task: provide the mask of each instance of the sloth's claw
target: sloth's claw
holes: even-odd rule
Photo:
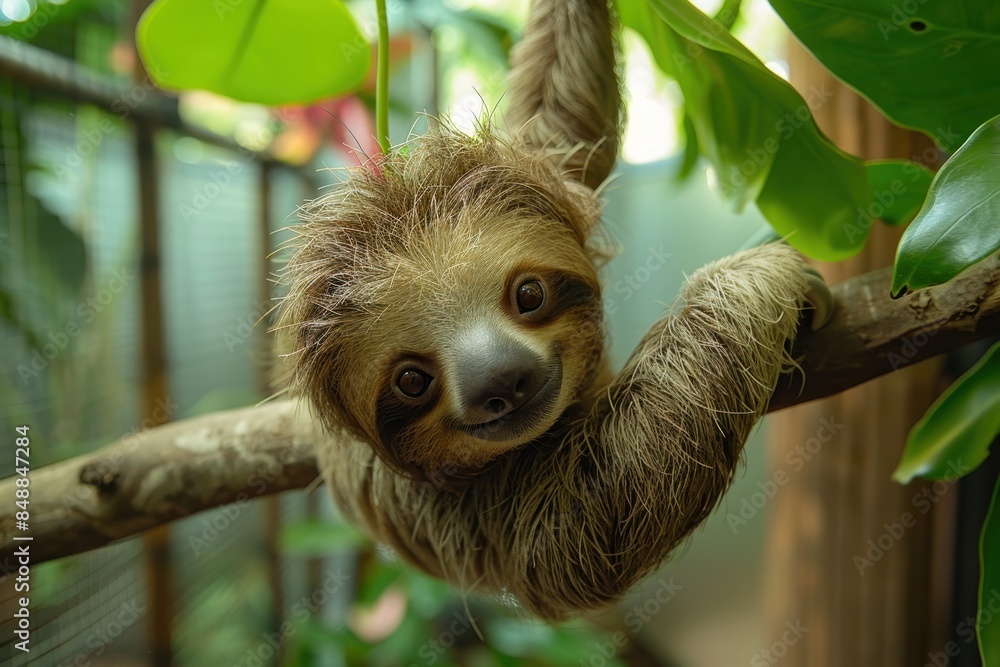
[[[814,269],[806,267],[804,271],[807,279],[807,289],[805,295],[806,305],[813,310],[811,321],[811,329],[815,331],[826,325],[833,316],[835,306],[832,294],[829,287],[821,275]]]

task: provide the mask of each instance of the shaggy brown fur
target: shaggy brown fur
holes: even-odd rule
[[[674,310],[654,325],[613,382],[603,360],[604,335],[597,268],[603,255],[597,230],[601,207],[592,190],[610,169],[618,104],[607,9],[601,1],[537,0],[525,44],[515,55],[514,117],[541,114],[512,138],[485,124],[475,137],[465,136],[440,123],[413,145],[353,171],[337,189],[305,207],[295,254],[288,267],[290,290],[280,324],[295,342],[293,392],[306,398],[319,424],[339,444],[318,451],[321,468],[337,504],[375,540],[392,546],[405,560],[462,588],[496,594],[547,620],[615,602],[702,522],[729,486],[748,432],[764,410],[786,359],[785,345],[794,335],[807,284],[799,256],[785,245],[770,245],[721,260],[693,274]],[[544,369],[558,369],[558,392],[528,429],[485,439],[463,430],[462,378],[469,376],[457,340],[486,327],[526,348]],[[428,369],[434,383],[429,400],[411,404],[394,392],[401,363]],[[527,275],[546,288],[546,305],[528,316],[510,306],[512,298]]]
[[[591,382],[598,370],[603,344],[602,316],[596,267],[604,252],[600,243],[587,243],[600,217],[600,203],[588,188],[563,178],[548,160],[501,136],[486,123],[474,138],[439,123],[408,152],[396,151],[384,157],[375,169],[355,169],[338,189],[303,208],[296,253],[288,268],[290,288],[280,327],[290,329],[296,338],[292,392],[309,396],[318,417],[328,429],[346,426],[353,435],[370,443],[398,473],[443,481],[469,476],[506,451],[543,434]],[[454,430],[449,423],[456,412],[454,395],[446,395],[390,443],[381,435],[376,406],[395,400],[386,390],[399,357],[418,356],[443,366],[449,362],[449,345],[472,318],[514,330],[497,303],[513,277],[527,270],[571,279],[587,288],[547,326],[511,332],[548,357],[557,347],[565,359],[562,392],[546,426],[511,443],[487,443]]]
[[[621,109],[621,97],[615,69],[615,46],[608,5],[604,0],[552,0],[534,2],[524,36],[512,53],[512,70],[509,82],[509,108],[506,116],[509,128],[516,133],[533,149],[546,151],[569,176],[595,189],[606,179],[616,159]]]
[[[694,273],[673,313],[655,323],[618,376],[594,404],[563,433],[541,439],[506,456],[457,494],[399,475],[375,455],[371,447],[344,434],[342,446],[318,451],[321,469],[339,507],[380,543],[388,544],[407,561],[461,588],[509,597],[539,617],[552,620],[615,602],[636,582],[659,565],[673,549],[703,521],[729,486],[748,432],[764,410],[785,360],[784,343],[794,335],[805,286],[801,262],[794,250],[782,245],[770,245],[721,260]]]

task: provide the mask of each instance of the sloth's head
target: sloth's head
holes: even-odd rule
[[[565,179],[551,163],[484,127],[472,138],[439,124],[408,151],[394,152],[377,163],[353,170],[335,190],[306,206],[287,275],[290,288],[280,325],[294,340],[292,388],[307,397],[326,428],[345,427],[370,444],[380,457],[399,472],[431,480],[446,480],[475,472],[499,456],[550,431],[593,377],[603,350],[602,310],[595,264],[602,254],[587,242],[600,217],[600,205],[590,189]]]

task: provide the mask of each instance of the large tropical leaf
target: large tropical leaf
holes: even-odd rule
[[[156,0],[143,14],[136,29],[137,45],[148,72],[158,86],[169,89],[204,89],[242,101],[271,105],[306,103],[351,91],[361,84],[368,70],[371,58],[370,47],[346,7],[338,0],[247,0],[243,2],[212,2],[205,0]]]
[[[979,551],[980,555],[980,581],[978,599],[977,632],[983,665],[1000,665],[1000,620],[992,610],[994,599],[1000,597],[1000,510],[998,506],[1000,495],[1000,479],[998,479],[980,537]],[[988,608],[986,614],[983,613],[984,608]]]
[[[896,480],[905,484],[917,476],[931,479],[954,479],[970,472],[985,460],[990,446],[1000,430],[1000,342],[992,347],[982,359],[940,396],[910,432],[902,458],[892,476]]]
[[[771,4],[800,41],[834,74],[865,96],[897,124],[926,132],[948,151],[954,150],[982,123],[1000,112],[1000,61],[1000,14],[995,0],[948,0],[942,3],[919,0],[770,0]]]
[[[933,180],[925,205],[903,235],[897,251],[891,292],[895,297],[907,291],[947,282],[964,270],[1000,249],[1000,115],[985,123],[969,139],[944,165]]]
[[[622,21],[645,37],[659,66],[677,80],[685,96],[685,109],[697,137],[697,144],[713,165],[723,194],[738,208],[754,200],[770,224],[791,244],[812,257],[836,262],[854,254],[864,245],[870,227],[858,226],[859,211],[867,210],[872,196],[863,162],[839,150],[817,128],[809,109],[826,103],[828,96],[822,89],[811,92],[808,101],[766,67],[718,23],[698,11],[685,0],[618,0]]]

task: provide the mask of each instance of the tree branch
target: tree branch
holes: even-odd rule
[[[30,474],[30,529],[26,532],[16,529],[15,477],[0,480],[0,563],[4,574],[16,571],[15,549],[28,543],[33,563],[86,551],[179,518],[229,503],[245,503],[259,496],[306,487],[318,477],[313,451],[321,436],[292,402],[285,401],[209,415],[156,428],[123,439],[96,452],[39,469]],[[837,308],[830,322],[821,331],[803,331],[792,351],[804,371],[783,377],[768,409],[772,411],[831,395],[895,370],[985,337],[1000,334],[1000,261],[995,257],[982,262],[945,285],[920,291],[897,300],[889,299],[890,269],[862,275],[832,288]],[[14,542],[14,536],[32,535],[33,542]]]
[[[286,401],[201,416],[134,434],[90,454],[31,471],[28,531],[18,530],[14,505],[16,476],[0,481],[0,498],[4,499],[0,513],[0,564],[5,575],[15,569],[14,549],[28,544],[32,564],[89,550],[199,511],[235,502],[244,503],[262,496],[307,486],[318,476],[314,455],[315,438],[307,420],[298,414],[293,403]],[[14,541],[14,536],[33,536],[32,542]]]
[[[819,331],[802,331],[793,349],[793,356],[801,365],[803,373],[793,373],[783,377],[771,399],[769,412],[835,394],[911,364],[927,359],[980,339],[1000,334],[1000,257],[994,256],[979,263],[946,284],[918,291],[895,300],[890,298],[891,268],[870,272],[832,287],[836,308],[832,320]]]

